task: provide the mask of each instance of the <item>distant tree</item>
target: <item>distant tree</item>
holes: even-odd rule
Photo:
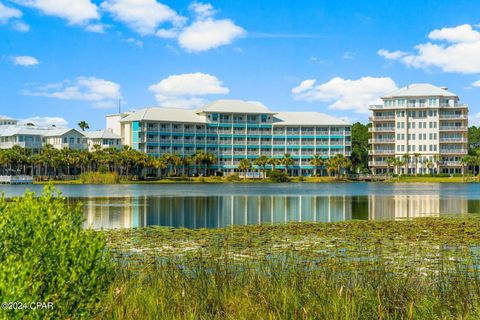
[[[89,129],[90,128],[88,123],[85,121],[80,121],[78,124],[79,128],[83,131],[85,131],[85,129]]]
[[[367,129],[372,125],[364,125],[359,122],[352,124],[351,135],[351,142],[352,146],[351,157],[351,162],[354,170],[360,170],[368,168],[368,154],[369,146],[368,141],[371,137],[371,133]]]
[[[415,176],[419,175],[418,174],[418,169],[419,159],[421,155],[420,153],[414,153],[415,169]]]
[[[286,153],[282,159],[281,158],[281,163],[284,167],[284,170],[286,174],[288,174],[288,170],[291,165],[292,167],[294,163],[294,159],[291,157],[290,153]]]
[[[247,171],[251,169],[252,165],[251,161],[248,159],[241,159],[238,166],[239,170],[244,172],[244,179],[248,178],[247,177]]]
[[[255,159],[253,163],[262,169],[263,176],[263,179],[267,178],[266,177],[266,167],[269,162],[269,158],[265,155],[261,155],[260,157]]]
[[[474,154],[473,153],[472,151],[477,148],[480,147],[480,127],[472,126],[468,128],[468,140],[469,144],[470,154]]]
[[[313,166],[314,166],[314,176],[317,176],[318,172],[318,167],[323,165],[324,163],[324,162],[321,156],[317,154],[310,159],[309,163]]]

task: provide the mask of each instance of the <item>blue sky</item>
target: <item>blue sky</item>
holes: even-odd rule
[[[275,111],[318,111],[366,123],[368,118],[367,106],[383,94],[410,83],[425,82],[448,87],[470,106],[471,123],[477,123],[480,118],[480,1],[251,1],[247,2],[230,0],[205,2],[138,0],[0,0],[0,114],[38,123],[76,126],[79,121],[86,120],[94,130],[104,127],[104,115],[117,111],[119,98],[124,110],[160,105],[183,107],[193,107],[211,100],[228,98],[258,101]]]

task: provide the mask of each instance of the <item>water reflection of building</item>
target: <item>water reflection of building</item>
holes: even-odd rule
[[[368,196],[368,214],[369,220],[391,220],[411,218],[422,217],[436,217],[442,214],[457,214],[468,213],[468,200],[464,198],[447,198],[436,195],[396,195],[392,196],[374,195]]]
[[[130,228],[142,226],[140,217],[138,216],[139,206],[143,205],[139,202],[140,198],[112,198],[107,197],[103,198],[87,198],[81,199],[82,205],[85,215],[85,227],[91,227],[95,229],[99,229],[103,228],[107,229]]]
[[[250,224],[261,224],[284,223],[292,221],[302,222],[332,222],[348,220],[352,218],[351,203],[346,196],[266,196],[230,195],[228,196],[191,197],[155,197],[109,198],[92,199],[83,200],[86,219],[86,225],[97,229],[102,228],[126,228],[155,225],[192,228],[214,228],[237,224],[243,225]]]
[[[105,228],[127,228],[157,225],[164,226],[195,228],[215,228],[233,225],[286,223],[291,221],[302,222],[335,222],[355,219],[386,220],[438,216],[442,214],[459,214],[480,211],[477,201],[475,207],[472,202],[464,198],[449,198],[436,195],[398,195],[390,196],[380,195],[358,196],[337,196],[297,195],[293,196],[273,195],[228,195],[226,196],[167,196],[115,198],[87,198],[82,200],[86,218],[85,224],[96,229]]]

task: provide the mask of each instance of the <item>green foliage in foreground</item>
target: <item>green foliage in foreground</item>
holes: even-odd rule
[[[172,229],[155,227],[131,230],[109,231],[107,235],[115,257],[123,261],[126,266],[111,287],[101,313],[101,318],[114,319],[435,319],[480,319],[480,252],[477,247],[480,242],[480,218],[455,218],[433,218],[410,221],[356,221],[336,223],[298,223],[286,225],[263,225],[241,226],[209,230]]]
[[[104,234],[88,230],[82,230],[83,215],[79,207],[75,208],[68,207],[64,198],[55,195],[52,187],[46,187],[44,193],[39,197],[28,191],[24,196],[8,201],[2,196],[0,200],[0,302],[53,302],[53,310],[0,310],[0,318],[9,319],[38,319],[83,318],[88,317],[94,313],[103,294],[112,279],[112,265],[105,243]]]

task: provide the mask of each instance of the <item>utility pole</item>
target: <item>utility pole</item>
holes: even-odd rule
[[[118,112],[120,115],[121,111],[121,99],[119,99],[118,102]]]

